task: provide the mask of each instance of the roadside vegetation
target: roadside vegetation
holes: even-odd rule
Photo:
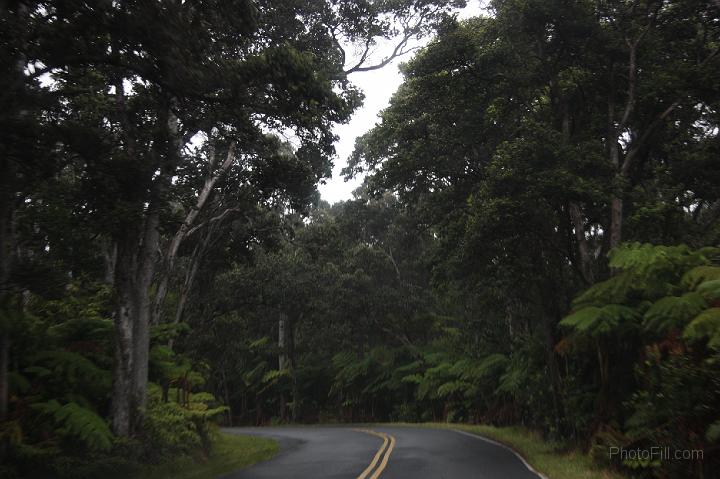
[[[446,14],[465,2],[448,0],[348,1],[287,0],[166,2],[4,2],[0,8],[0,54],[6,67],[0,75],[0,473],[4,477],[97,477],[150,467],[159,475],[175,460],[210,472],[270,456],[273,445],[249,439],[217,439],[216,425],[390,421],[464,423],[514,445],[553,479],[604,467],[597,477],[714,477],[720,469],[720,58],[720,4],[710,0],[492,0],[489,14],[460,22]],[[434,36],[402,65],[404,81],[376,125],[360,138],[343,174],[365,179],[352,200],[330,205],[319,198],[316,185],[331,173],[335,125],[348,121],[363,99],[348,75],[383,67],[370,53],[380,37],[394,38],[401,53],[413,37]],[[610,454],[612,448],[657,448],[704,451],[701,460],[627,460]],[[223,453],[247,440],[247,453],[232,463]]]
[[[207,457],[186,457],[155,466],[146,466],[138,474],[138,479],[216,479],[221,476],[259,462],[271,459],[278,451],[278,445],[276,441],[266,438],[219,433],[211,451]]]
[[[484,425],[450,424],[446,423],[423,423],[422,426],[456,429],[494,440],[509,447],[515,451],[537,471],[549,479],[627,479],[627,475],[601,467],[581,450],[565,444],[555,443],[545,439],[538,433],[519,426],[499,427]]]

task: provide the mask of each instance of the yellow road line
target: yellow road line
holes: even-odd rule
[[[356,431],[373,435],[383,439],[383,443],[379,450],[376,453],[371,463],[361,474],[357,479],[365,479],[370,472],[375,468],[387,445],[389,441],[391,443],[391,449],[394,444],[394,438],[390,437],[390,441],[388,440],[388,436],[386,434],[364,429],[353,429]],[[387,459],[389,455],[388,455],[383,459],[383,463],[380,470],[384,469],[384,468],[387,463]],[[378,477],[380,473],[376,472],[372,477],[374,479]]]
[[[396,442],[394,437],[390,434],[390,444],[386,451],[383,459],[380,465],[373,475],[372,475],[370,479],[377,479],[381,474],[384,470],[387,465],[388,461]]]

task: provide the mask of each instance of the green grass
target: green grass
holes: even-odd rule
[[[521,455],[534,469],[543,474],[549,479],[627,479],[627,477],[616,472],[602,469],[595,465],[587,455],[580,452],[565,452],[556,445],[546,442],[536,433],[520,427],[496,427],[481,425],[473,425],[438,423],[426,423],[407,426],[415,426],[454,429],[476,434],[497,441],[510,447]]]
[[[189,457],[183,457],[173,462],[147,468],[137,479],[215,479],[222,475],[251,465],[258,462],[270,459],[278,452],[279,448],[276,441],[265,438],[225,434],[221,433],[215,443],[212,452],[207,460],[201,462]]]

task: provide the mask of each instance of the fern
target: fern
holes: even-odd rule
[[[424,379],[424,375],[417,373],[419,374],[415,374],[404,376],[402,379],[403,382],[411,384],[414,384],[418,385],[422,383]]]
[[[720,266],[702,265],[691,269],[683,275],[681,282],[683,286],[690,290],[696,289],[698,285],[704,282],[712,280],[720,280]]]
[[[489,355],[480,361],[476,361],[468,359],[464,359],[459,361],[454,364],[450,371],[455,376],[463,380],[473,382],[478,382],[490,376],[498,374],[504,370],[508,362],[508,358],[504,355],[499,353]]]
[[[706,281],[697,286],[697,292],[703,296],[707,301],[712,302],[716,302],[720,301],[720,279],[716,279],[714,280]]]
[[[720,307],[716,307],[705,310],[696,317],[688,324],[683,333],[683,336],[687,341],[694,342],[707,339],[709,348],[720,349]]]
[[[248,348],[252,350],[262,349],[262,348],[266,347],[269,343],[269,338],[267,337],[263,337],[256,340],[252,341],[248,344]]]
[[[108,370],[98,367],[94,362],[80,354],[69,351],[56,350],[42,352],[32,357],[32,365],[25,368],[23,372],[54,387],[73,392],[81,392],[95,396],[103,396],[109,391],[111,383],[111,374]]]
[[[520,391],[527,382],[527,371],[524,365],[515,363],[510,365],[506,371],[501,377],[495,393],[515,395]]]
[[[475,379],[482,379],[490,375],[493,375],[505,370],[509,362],[508,357],[502,354],[493,354],[484,358],[476,369],[475,374]]]
[[[629,272],[622,272],[605,281],[597,283],[576,297],[572,304],[576,308],[580,308],[586,306],[595,306],[609,303],[620,304],[626,301],[635,293],[641,289],[637,279],[634,275]]]
[[[663,333],[673,328],[678,328],[682,327],[706,308],[707,304],[701,295],[696,292],[691,292],[680,296],[671,296],[663,298],[653,304],[644,315],[644,327],[648,330]]]
[[[613,333],[622,326],[634,323],[640,316],[636,310],[630,307],[616,304],[610,304],[602,307],[594,306],[585,307],[579,310],[566,317],[559,322],[561,326],[572,330],[582,336],[595,337],[607,335]]]
[[[710,258],[718,254],[718,248],[708,247],[693,251],[687,245],[661,246],[649,244],[627,243],[616,248],[611,252],[609,265],[613,268],[633,271],[640,276],[649,277],[658,276],[667,271],[675,271],[684,272],[691,268],[709,264]]]
[[[55,399],[45,402],[33,404],[32,407],[42,414],[52,417],[59,434],[76,438],[85,444],[88,448],[96,450],[109,450],[112,446],[113,436],[108,426],[102,418],[90,409],[81,406],[74,402],[69,402],[63,406]]]
[[[281,379],[285,377],[290,377],[289,369],[284,369],[282,370],[271,370],[266,372],[263,376],[261,381],[264,383],[274,383]]]
[[[720,421],[716,421],[707,428],[706,433],[706,437],[708,441],[713,442],[717,442],[720,438]]]
[[[440,398],[446,398],[455,394],[462,393],[470,387],[468,383],[461,381],[456,380],[447,382],[439,386],[436,392],[436,396]]]

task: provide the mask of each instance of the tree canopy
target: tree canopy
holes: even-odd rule
[[[435,421],[520,425],[539,431],[545,440],[589,453],[598,464],[642,477],[712,477],[720,463],[720,285],[720,5],[710,0],[493,0],[486,15],[458,22],[453,13],[466,2],[449,0],[291,0],[163,2],[9,1],[0,6],[0,117],[0,472],[9,477],[93,477],[134,472],[141,465],[212,449],[215,423],[265,425],[273,423]],[[348,121],[364,100],[352,79],[387,65],[425,36],[430,40],[401,66],[404,81],[375,125],[359,138],[343,174],[365,180],[352,199],[331,205],[321,199],[316,186],[329,176],[335,156],[333,126]],[[651,447],[658,444],[705,452],[700,461],[620,461],[607,454],[611,447]],[[392,44],[385,56],[373,54],[380,41]]]

